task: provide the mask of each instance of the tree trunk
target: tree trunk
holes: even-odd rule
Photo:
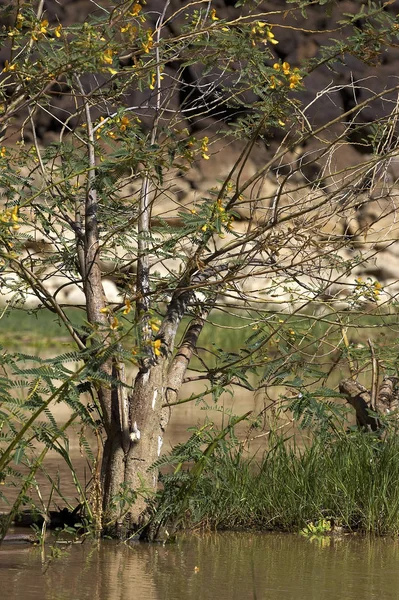
[[[123,536],[143,528],[148,518],[146,500],[157,491],[158,471],[149,469],[160,456],[164,435],[170,416],[170,409],[167,404],[176,402],[190,360],[210,308],[203,309],[200,315],[193,318],[175,355],[173,355],[173,343],[180,318],[176,318],[176,305],[182,303],[178,312],[180,316],[188,295],[180,295],[172,300],[161,330],[162,339],[169,350],[168,354],[158,356],[155,362],[146,368],[143,365],[135,379],[133,393],[128,402],[129,413],[128,417],[130,438],[125,449],[121,425],[123,408],[117,394],[113,394],[112,426],[106,443],[103,464],[104,506],[104,522],[107,533],[119,536]],[[115,504],[114,499],[122,490],[139,494],[126,510],[122,505]]]
[[[120,536],[135,532],[145,524],[146,500],[157,491],[158,473],[149,469],[160,455],[165,429],[169,420],[170,409],[163,407],[165,400],[165,360],[161,359],[159,363],[146,371],[140,371],[136,377],[133,394],[129,399],[130,440],[128,446],[124,448],[123,434],[119,425],[121,421],[118,409],[120,405],[116,399],[117,394],[113,394],[114,398],[113,405],[112,426],[105,445],[102,469],[104,516],[105,531],[109,534]],[[117,497],[121,498],[124,493],[126,497],[126,503],[114,501]]]

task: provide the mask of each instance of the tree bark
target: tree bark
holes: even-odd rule
[[[373,431],[378,431],[382,425],[378,415],[385,416],[390,414],[398,409],[399,401],[399,377],[389,376],[383,379],[378,389],[377,395],[375,399],[375,410],[372,406],[372,394],[362,385],[358,382],[351,379],[342,380],[339,385],[339,391],[346,397],[348,402],[352,405],[356,413],[356,420],[359,427]],[[373,412],[378,414],[370,414]]]

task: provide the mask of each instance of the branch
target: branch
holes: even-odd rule
[[[177,402],[179,392],[181,388],[187,368],[194,353],[199,336],[203,328],[211,309],[210,305],[202,310],[200,314],[192,320],[185,334],[182,342],[170,366],[168,375],[166,391],[166,399],[168,404]],[[172,395],[171,399],[168,394]]]

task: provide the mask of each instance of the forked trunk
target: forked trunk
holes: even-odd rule
[[[139,372],[136,378],[133,393],[129,398],[129,439],[127,445],[120,426],[122,422],[121,407],[117,394],[113,394],[112,426],[105,445],[102,469],[104,517],[104,529],[109,534],[120,536],[135,532],[144,526],[146,518],[147,499],[157,490],[158,473],[149,469],[160,455],[164,434],[169,418],[169,409],[162,407],[165,401],[165,361],[161,359],[160,364],[153,365],[149,370]]]

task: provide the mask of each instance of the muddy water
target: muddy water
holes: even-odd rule
[[[382,600],[397,599],[399,594],[399,541],[390,539],[369,539],[359,538],[327,539],[323,545],[298,536],[275,534],[225,533],[186,537],[169,546],[136,544],[130,546],[109,541],[62,547],[62,557],[49,560],[50,549],[43,557],[38,547],[21,548],[16,545],[3,545],[0,549],[0,598],[6,600],[197,600]]]

